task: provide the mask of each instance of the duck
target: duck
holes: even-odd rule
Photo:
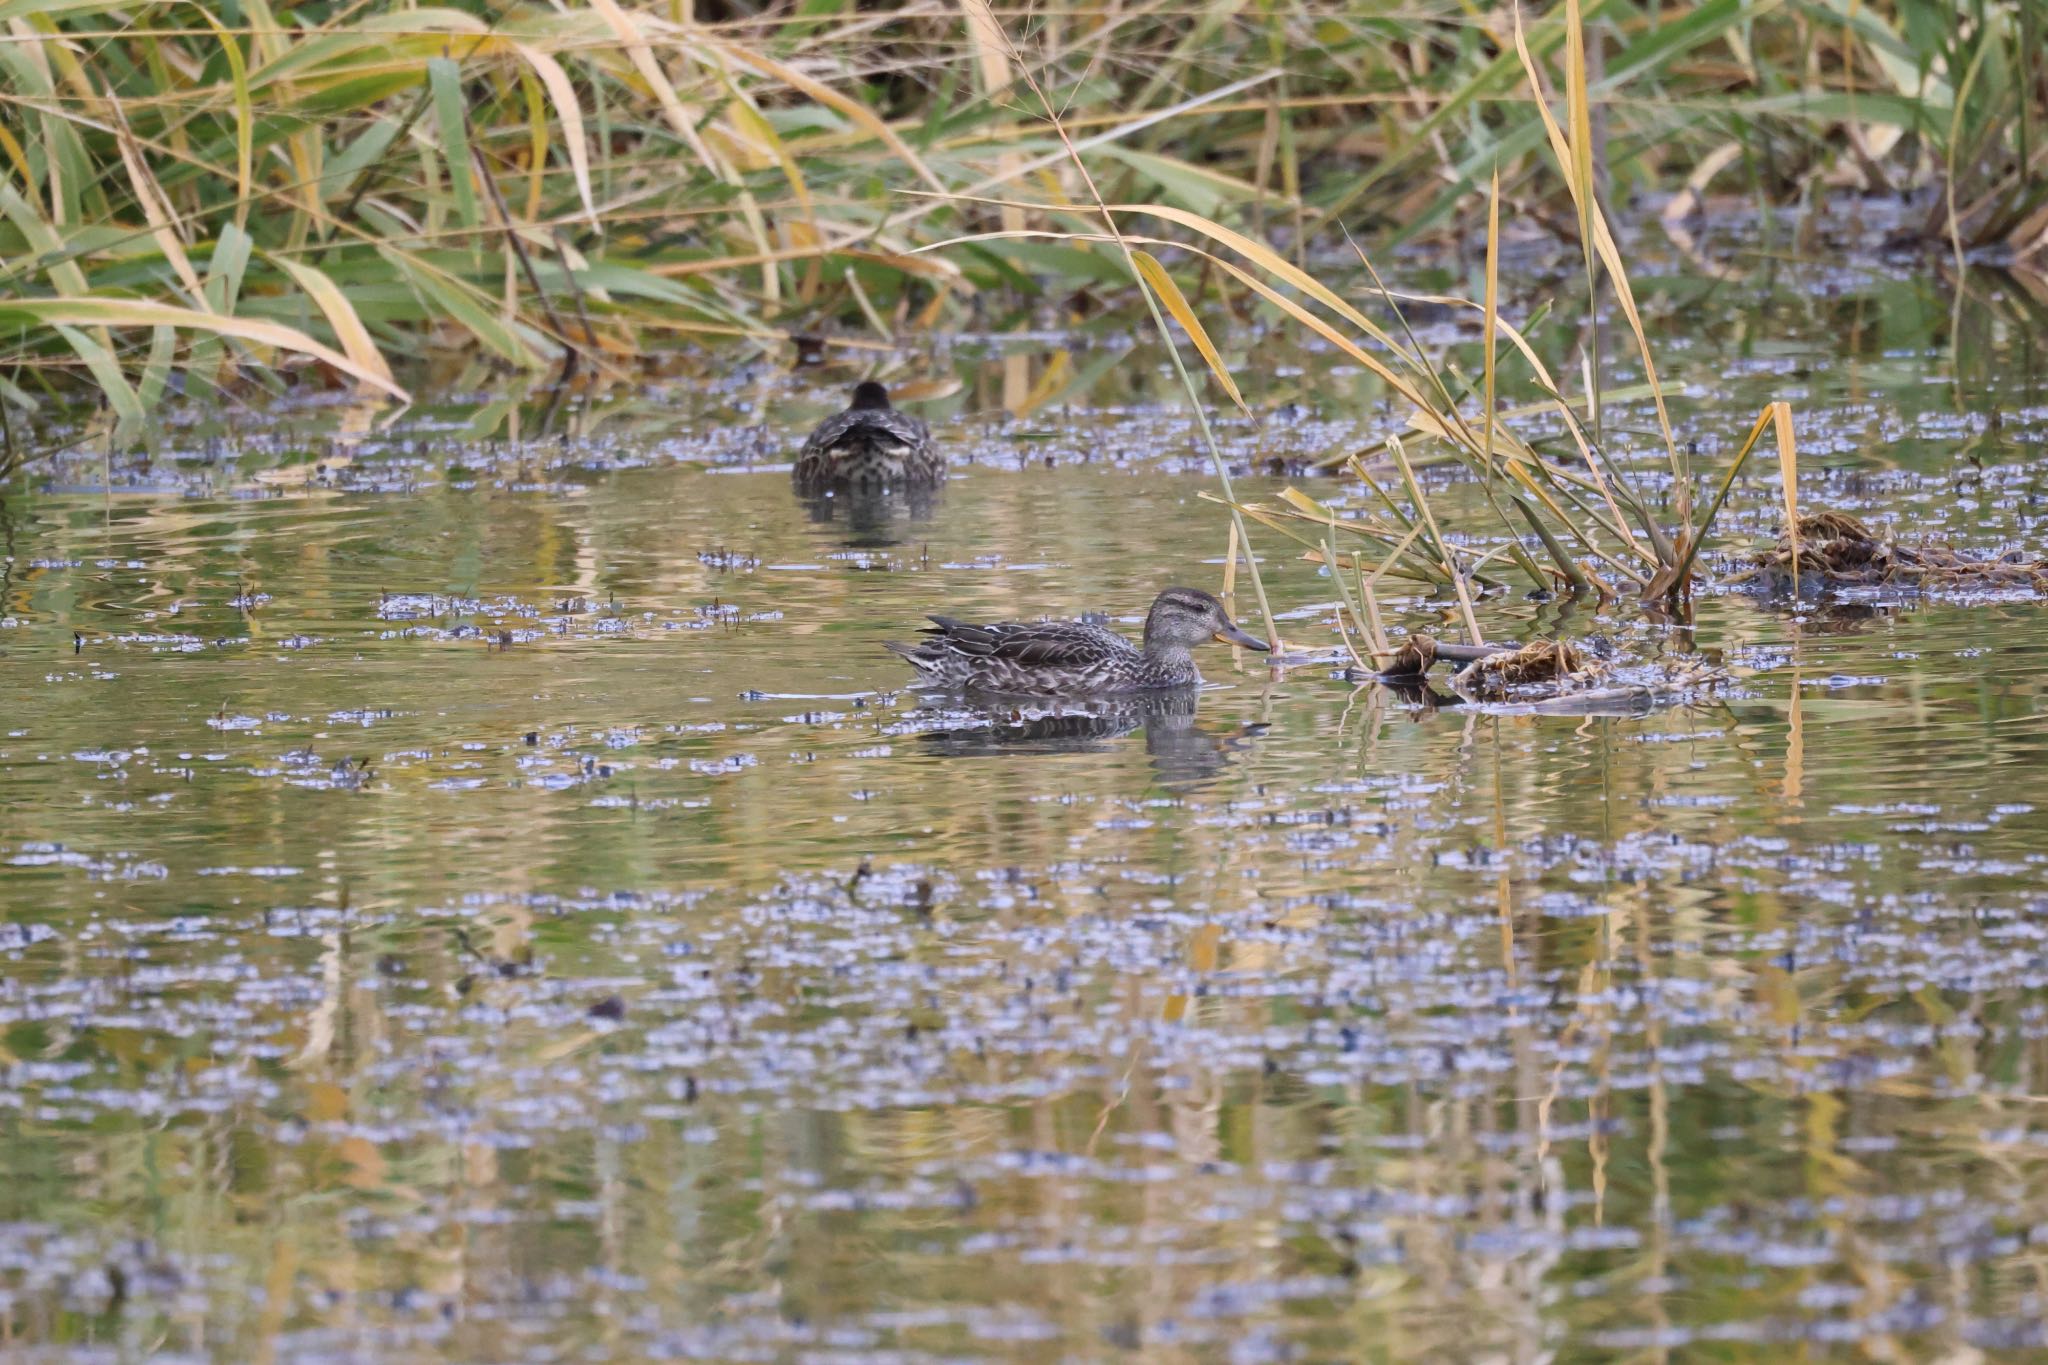
[[[831,490],[867,491],[934,486],[943,480],[945,459],[924,420],[894,408],[884,384],[865,380],[854,387],[849,407],[820,423],[803,444],[793,470],[793,479],[800,492],[813,493]]]
[[[1085,621],[1004,622],[981,626],[946,616],[932,616],[923,640],[912,643],[888,642],[885,647],[910,663],[928,685],[992,694],[1019,696],[1097,696],[1196,687],[1203,681],[1193,658],[1193,649],[1214,640],[1264,652],[1270,647],[1234,624],[1219,599],[1204,590],[1179,586],[1166,588],[1154,600],[1145,623],[1142,648],[1106,627]]]

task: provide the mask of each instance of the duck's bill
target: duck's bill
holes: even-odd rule
[[[1270,647],[1268,643],[1249,634],[1235,625],[1231,625],[1215,633],[1213,638],[1217,641],[1232,644],[1262,652],[1268,651]]]

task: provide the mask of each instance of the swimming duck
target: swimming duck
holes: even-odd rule
[[[866,380],[855,386],[849,407],[821,423],[805,441],[794,467],[794,480],[800,491],[811,492],[841,488],[859,491],[935,485],[944,477],[944,458],[923,420],[893,408],[884,385]]]
[[[1202,682],[1191,650],[1213,639],[1264,652],[1269,646],[1233,624],[1218,599],[1199,589],[1172,586],[1157,596],[1147,617],[1142,650],[1105,627],[1079,621],[1007,622],[983,626],[934,615],[925,640],[912,644],[889,642],[886,647],[912,664],[929,683],[980,692],[1013,695],[1096,695],[1191,687]]]

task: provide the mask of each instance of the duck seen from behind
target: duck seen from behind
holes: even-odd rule
[[[1191,687],[1202,682],[1191,651],[1213,640],[1265,652],[1269,645],[1235,626],[1217,598],[1199,589],[1172,586],[1157,596],[1146,619],[1142,649],[1108,628],[1080,621],[1013,622],[979,625],[935,615],[924,639],[913,644],[890,642],[886,647],[911,663],[928,683],[975,692],[1022,696],[1088,696]]]
[[[938,484],[944,477],[944,459],[924,420],[893,408],[884,385],[865,380],[854,387],[849,407],[822,422],[805,441],[794,467],[793,480],[800,491],[807,494],[838,490],[879,492],[884,489],[926,487]]]

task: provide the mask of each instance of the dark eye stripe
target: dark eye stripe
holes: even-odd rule
[[[1160,603],[1193,614],[1206,614],[1220,605],[1214,598],[1198,590],[1175,588],[1162,593]]]

